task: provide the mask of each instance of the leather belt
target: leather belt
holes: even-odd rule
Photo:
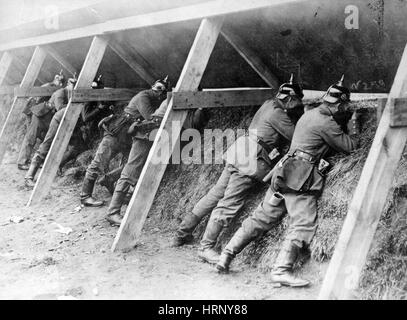
[[[292,155],[301,158],[303,160],[310,161],[308,162],[313,162],[317,159],[316,158],[308,153],[304,152],[300,150],[296,150]]]
[[[257,137],[257,142],[261,147],[265,149],[267,153],[270,153],[272,150],[272,148],[265,143],[261,138]]]

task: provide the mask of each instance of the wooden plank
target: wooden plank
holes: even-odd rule
[[[146,88],[135,88],[131,89],[123,88],[115,88],[113,89],[78,89],[74,90],[72,98],[72,102],[76,103],[77,102],[102,101],[129,101],[134,95]]]
[[[382,115],[387,102],[387,98],[380,98],[382,99],[378,99],[378,104],[376,112],[376,120],[377,126],[379,125],[381,118]]]
[[[165,10],[164,10],[123,18],[111,20],[101,23],[54,33],[9,42],[0,45],[0,51],[3,51],[12,49],[37,45],[41,45],[58,42],[93,36],[133,29],[191,20],[201,19],[208,17],[237,13],[249,10],[261,9],[262,8],[302,2],[310,0],[213,0],[202,3]]]
[[[5,78],[6,80],[7,73],[13,61],[13,56],[8,52],[4,52],[4,53],[1,58],[0,63],[0,86],[3,85]]]
[[[320,299],[349,299],[354,297],[358,286],[361,273],[382,212],[385,206],[387,196],[394,178],[394,174],[403,152],[407,139],[407,127],[397,128],[390,128],[390,122],[391,118],[390,111],[392,99],[405,96],[407,89],[407,46],[406,46],[391,89],[390,94],[369,153],[364,166],[360,179],[355,191],[334,253],[326,273],[319,296]]]
[[[236,90],[214,91],[181,92],[173,92],[173,109],[176,110],[188,109],[207,108],[239,107],[260,105],[275,95],[276,91],[275,89],[255,89],[251,90]]]
[[[169,159],[177,143],[172,143],[170,147],[166,147],[169,142],[162,133],[163,131],[167,133],[174,142],[178,140],[180,134],[180,130],[173,130],[172,124],[177,122],[182,126],[187,115],[187,111],[177,111],[172,109],[173,103],[171,98],[168,104],[168,108],[165,114],[153,145],[150,151],[145,165],[142,171],[130,202],[112,247],[112,251],[133,248],[140,234],[145,221],[166,168]],[[202,21],[176,86],[173,92],[184,91],[192,91],[197,89],[203,75],[219,34],[223,21],[223,17],[216,18],[202,20]],[[159,163],[153,159],[157,159],[158,153],[163,161]]]
[[[53,48],[49,45],[45,47],[45,49],[51,57],[53,57],[63,68],[69,72],[72,76],[77,73],[77,69],[65,58]]]
[[[145,81],[150,85],[151,85],[159,78],[158,74],[154,70],[154,69],[138,52],[134,50],[130,50],[125,44],[109,39],[109,45],[112,50],[125,62]]]
[[[268,88],[226,88],[222,89],[204,89],[203,91],[195,92],[174,92],[173,110],[179,110],[187,109],[208,108],[239,107],[260,105],[275,95],[276,90]],[[377,97],[387,96],[387,94],[376,94],[352,93],[351,96],[352,101],[356,101],[374,99]],[[321,98],[325,92],[321,91],[304,90],[304,102]]]
[[[38,87],[24,88],[16,87],[14,90],[14,96],[19,98],[30,97],[42,97],[51,96],[53,92],[54,92],[60,88],[58,87]]]
[[[0,89],[0,95],[5,95],[14,94],[15,89],[19,87],[11,86],[1,86]]]
[[[272,73],[269,69],[252,49],[248,47],[240,37],[231,30],[226,28],[222,28],[221,33],[223,36],[230,44],[241,56],[266,83],[272,88],[278,89],[279,85],[279,81]]]
[[[391,127],[403,127],[407,126],[407,98],[399,98],[397,99],[392,99],[391,103],[390,104],[390,113],[391,117],[390,124]]]
[[[21,113],[24,106],[25,106],[26,100],[22,98],[15,97],[12,104],[4,123],[2,124],[2,128],[0,132],[0,164],[1,164],[6,151],[10,136],[12,132],[15,128],[13,126],[18,120],[18,119],[22,117]],[[21,83],[20,84],[20,88],[25,88],[32,87],[34,83],[37,78],[44,61],[46,57],[46,52],[42,48],[37,46],[34,52]]]
[[[50,189],[55,176],[74,129],[79,116],[84,105],[69,102],[66,109],[45,161],[35,186],[28,201],[27,206],[38,203],[44,198]],[[94,37],[90,47],[81,71],[78,77],[78,80],[75,86],[75,90],[82,88],[89,88],[95,77],[107,46],[107,41],[100,37]]]

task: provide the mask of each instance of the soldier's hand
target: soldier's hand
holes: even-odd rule
[[[358,135],[360,134],[360,130],[359,113],[356,111],[354,111],[352,115],[350,120],[348,122],[347,126],[348,130],[348,134],[352,136]]]

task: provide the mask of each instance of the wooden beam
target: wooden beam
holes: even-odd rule
[[[15,97],[12,104],[4,123],[0,132],[0,164],[1,164],[6,151],[10,136],[13,130],[15,130],[14,126],[18,120],[18,119],[22,117],[21,113],[24,106],[26,102],[26,100],[22,98]],[[36,47],[34,52],[21,83],[20,84],[20,88],[28,88],[33,86],[35,81],[37,78],[44,61],[46,57],[46,52],[40,47]]]
[[[70,100],[66,109],[51,146],[35,186],[28,201],[27,206],[38,203],[43,199],[50,189],[54,178],[68,144],[77,121],[84,105],[73,103]],[[89,88],[95,77],[107,46],[107,41],[100,37],[94,37],[74,89]]]
[[[145,81],[151,86],[154,82],[154,81],[158,79],[158,76],[154,69],[137,51],[133,50],[129,50],[129,48],[122,44],[114,40],[109,39],[109,45],[112,50],[125,62]]]
[[[168,104],[167,110],[165,114],[153,145],[150,151],[145,165],[142,171],[130,202],[120,227],[113,244],[112,250],[120,250],[133,248],[140,234],[145,221],[166,168],[166,166],[178,139],[180,134],[180,129],[173,131],[172,123],[179,123],[181,127],[187,117],[187,111],[177,111],[172,109],[173,103],[171,98]],[[203,75],[219,34],[223,21],[223,17],[216,18],[202,20],[202,21],[177,84],[173,92],[198,90],[197,89]],[[169,146],[169,142],[161,132],[166,132],[171,138],[173,143]],[[163,161],[157,164],[154,160],[161,153],[160,157]]]
[[[390,113],[391,117],[390,124],[391,127],[403,127],[407,126],[407,98],[400,98],[396,99],[391,99],[394,101],[391,101],[390,106]]]
[[[0,89],[0,95],[5,95],[14,94],[15,89],[19,87],[11,86],[1,86]]]
[[[187,109],[208,108],[239,107],[260,105],[275,95],[276,89],[264,88],[225,88],[223,89],[203,89],[203,91],[187,92],[174,92],[173,99],[173,110],[179,110]],[[351,95],[352,101],[358,101],[376,99],[382,99],[377,97],[387,96],[387,94],[353,93]],[[325,92],[321,91],[304,90],[304,102],[321,98]]]
[[[129,17],[111,20],[98,24],[94,24],[89,26],[43,35],[36,37],[17,40],[0,45],[0,51],[3,51],[17,48],[48,44],[63,41],[105,34],[127,30],[184,21],[200,19],[216,16],[236,13],[263,8],[307,1],[308,0],[221,0],[213,0],[202,3],[165,10],[157,11]]]
[[[213,91],[178,92],[173,92],[173,109],[176,110],[188,109],[207,108],[239,107],[260,105],[275,95],[276,91],[275,89],[263,88],[262,89],[242,90],[229,90],[221,91],[217,90]]]
[[[13,61],[13,56],[8,52],[4,52],[4,53],[1,58],[0,63],[0,86],[2,86],[6,77],[10,67]]]
[[[16,87],[14,90],[14,97],[22,98],[27,97],[42,97],[51,96],[53,92],[54,92],[60,88],[58,87],[38,87],[24,88]]]
[[[375,135],[373,142],[352,200],[332,258],[326,273],[319,296],[320,299],[349,299],[354,297],[358,286],[361,273],[382,212],[393,180],[395,171],[402,155],[407,139],[407,128],[390,128],[392,98],[398,98],[404,96],[407,91],[407,46],[406,46],[391,89],[388,100]]]
[[[129,89],[125,88],[121,89],[122,88],[116,88],[112,89],[78,89],[74,90],[72,98],[72,102],[78,102],[101,101],[129,101],[136,94],[141,91],[146,89],[140,88]]]
[[[49,45],[45,47],[45,49],[51,57],[59,63],[63,68],[69,72],[72,76],[77,73],[77,69],[66,59],[53,48]]]
[[[269,69],[252,49],[246,45],[242,39],[230,29],[222,28],[221,33],[223,36],[229,43],[239,54],[253,69],[271,88],[277,89],[279,86],[279,81],[272,73]]]
[[[16,67],[21,74],[23,78],[27,67],[26,65],[20,58],[13,54],[13,63]],[[38,74],[37,79],[41,84],[43,84],[50,81],[46,81],[40,74]]]

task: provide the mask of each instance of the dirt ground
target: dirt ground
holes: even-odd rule
[[[24,172],[17,170],[16,164],[4,164],[0,169],[0,299],[195,299],[313,299],[317,297],[322,278],[327,266],[311,261],[305,264],[300,275],[312,281],[313,285],[306,289],[275,288],[269,281],[267,275],[245,265],[233,264],[231,273],[227,275],[218,275],[213,266],[201,262],[196,254],[198,243],[179,248],[171,248],[169,244],[174,231],[159,229],[147,220],[139,245],[133,250],[127,253],[113,253],[109,250],[118,228],[111,227],[104,219],[106,208],[80,208],[78,195],[81,184],[61,185],[55,184],[50,195],[38,206],[29,208],[25,207],[30,193],[23,185]],[[71,233],[65,234],[57,231],[60,227],[73,229]],[[10,222],[10,217],[21,217],[23,221]]]

